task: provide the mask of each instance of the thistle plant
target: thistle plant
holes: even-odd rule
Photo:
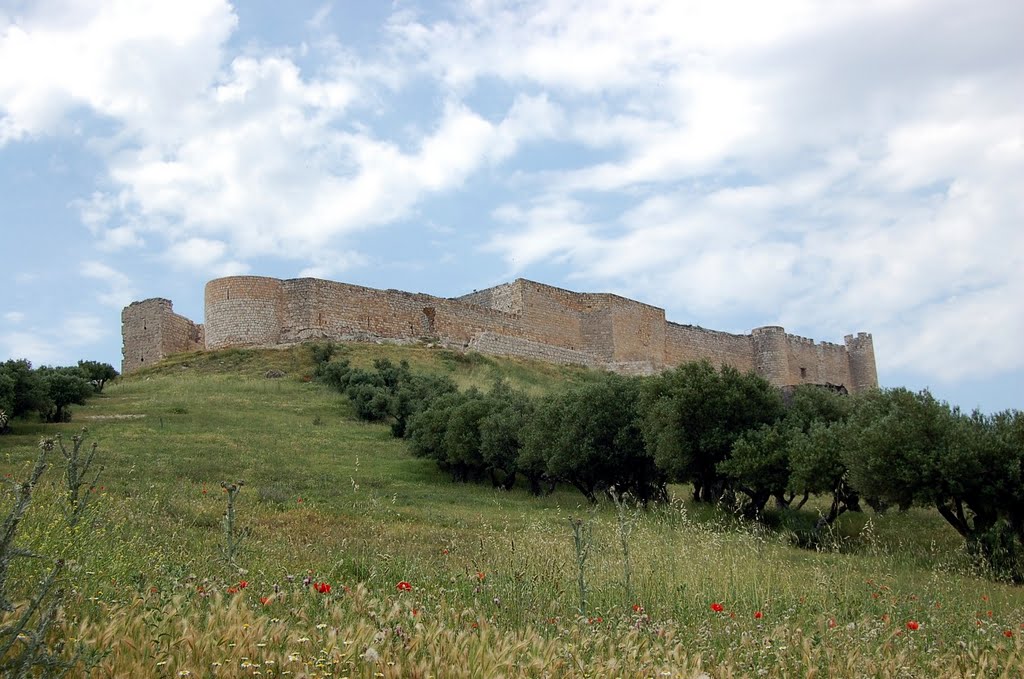
[[[65,653],[65,642],[62,638],[51,642],[48,638],[51,626],[57,618],[64,592],[56,587],[57,580],[64,568],[64,560],[56,559],[52,567],[35,589],[32,598],[19,610],[10,602],[7,582],[11,561],[15,558],[43,558],[14,544],[15,536],[31,502],[33,492],[47,466],[46,457],[55,447],[55,439],[43,439],[40,443],[38,456],[27,479],[21,482],[12,482],[14,502],[0,527],[0,610],[16,613],[0,625],[0,676],[20,678],[34,676],[61,677],[83,663],[87,670],[96,664],[100,656],[78,641],[70,655]],[[71,515],[76,521],[80,513]],[[77,453],[80,442],[74,447]]]
[[[630,508],[628,501],[629,497],[628,493],[620,493],[613,485],[608,491],[616,506],[618,531],[621,549],[623,554],[623,571],[625,592],[627,601],[632,601],[633,595],[631,581],[631,574],[630,539],[632,532],[636,525],[638,518],[637,512]]]
[[[54,439],[65,460],[65,479],[67,490],[67,499],[68,503],[67,514],[68,523],[72,526],[76,525],[87,507],[91,495],[104,468],[100,466],[90,482],[85,479],[93,463],[97,450],[97,443],[93,442],[87,454],[83,456],[80,449],[89,430],[82,428],[81,434],[72,436],[72,447],[70,451],[66,447],[61,435],[57,434]]]
[[[41,558],[37,554],[14,545],[14,541],[18,528],[32,500],[32,494],[39,480],[47,467],[46,456],[54,447],[53,440],[45,439],[40,442],[38,455],[27,480],[21,482],[8,481],[13,490],[14,502],[0,529],[0,610],[9,611],[15,610],[8,599],[7,579],[12,560],[16,558]]]
[[[577,518],[569,518],[569,523],[573,533],[574,546],[576,558],[578,586],[579,592],[579,616],[586,616],[587,604],[586,600],[587,590],[585,580],[585,564],[589,556],[592,543],[592,527],[590,522]]]
[[[224,540],[220,547],[222,557],[227,564],[233,567],[237,567],[237,559],[244,536],[238,529],[236,525],[235,500],[244,484],[242,480],[233,483],[221,482],[221,487],[227,492],[227,506],[222,521]]]

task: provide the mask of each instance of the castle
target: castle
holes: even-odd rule
[[[423,340],[448,347],[569,364],[577,364],[632,374],[650,374],[689,361],[704,359],[744,371],[755,371],[780,388],[805,383],[841,385],[853,393],[878,386],[872,336],[866,332],[846,336],[843,346],[788,334],[779,326],[760,327],[745,336],[668,322],[663,309],[608,293],[578,293],[522,279],[451,299],[394,290],[382,290],[311,278],[283,280],[256,276],[234,276],[211,280],[205,287],[205,324],[197,324],[173,312],[172,302],[159,298],[132,303],[122,311],[123,356],[122,371],[125,375],[175,353],[231,347],[273,347],[313,340],[414,342]]]

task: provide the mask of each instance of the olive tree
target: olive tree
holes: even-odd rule
[[[729,480],[717,466],[729,458],[734,444],[744,432],[775,422],[782,414],[783,403],[779,391],[764,379],[752,373],[743,373],[727,365],[717,371],[707,360],[685,364],[648,381],[642,394],[641,403],[643,437],[658,466],[672,481],[692,483],[694,501],[718,501],[731,489]]]
[[[966,540],[969,549],[986,560],[1000,574],[1021,582],[1024,578],[1024,484],[1021,473],[1024,462],[1024,415],[1016,410],[987,416],[978,412],[967,415],[934,398],[927,390],[915,393],[901,388],[873,392],[860,400],[845,428],[845,456],[852,484],[867,498],[890,502],[904,508],[916,505],[933,507]]]

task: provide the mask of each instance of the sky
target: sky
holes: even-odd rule
[[[790,333],[841,343],[846,333],[872,332],[881,385],[926,389],[953,404],[990,411],[1024,407],[1024,6],[1019,0],[739,0],[291,1],[0,0],[0,356],[53,365],[91,358],[121,366],[120,311],[133,300],[168,297],[177,312],[201,322],[204,283],[220,275],[310,276],[449,297],[521,277],[579,291],[615,293],[665,308],[668,319],[741,334],[762,325],[783,325]]]

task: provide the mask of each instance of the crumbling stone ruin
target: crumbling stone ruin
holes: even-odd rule
[[[311,340],[415,342],[426,341],[445,347],[607,369],[628,374],[650,374],[688,361],[704,359],[760,374],[779,387],[808,383],[839,386],[855,393],[878,385],[872,337],[867,333],[846,336],[843,345],[789,335],[779,326],[759,327],[746,336],[668,322],[663,309],[608,293],[578,293],[522,279],[451,299],[394,290],[380,290],[349,284],[309,278],[283,280],[256,276],[234,276],[210,280],[205,289],[205,324],[197,324],[173,312],[171,301],[157,298],[132,303],[122,311],[123,357],[122,372],[128,374],[174,353],[232,347],[267,347],[284,346]]]

